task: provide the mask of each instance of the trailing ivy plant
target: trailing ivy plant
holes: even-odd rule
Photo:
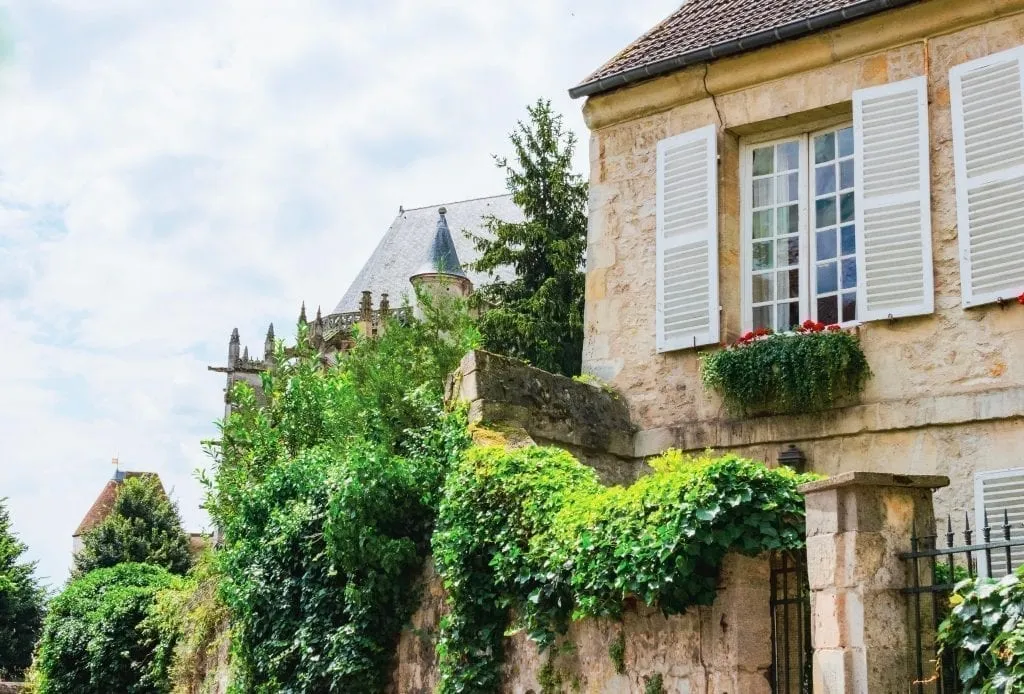
[[[942,654],[953,654],[957,663],[957,670],[963,691],[981,694],[1007,694],[1024,690],[1024,566],[999,580],[981,578],[964,580],[957,584],[951,601],[953,609],[939,628],[938,640]]]
[[[439,645],[442,694],[483,694],[500,690],[503,637],[510,630],[525,629],[544,649],[577,618],[621,615],[625,598],[634,597],[671,615],[713,602],[721,562],[729,551],[755,555],[766,551],[798,548],[804,544],[803,500],[796,486],[813,478],[785,468],[769,469],[758,463],[731,456],[692,459],[672,451],[650,462],[655,471],[629,487],[603,487],[593,471],[560,449],[536,447],[510,451],[493,446],[470,449],[457,469],[449,476],[433,540],[434,558],[448,595],[450,612],[442,621]]]
[[[702,355],[700,367],[704,387],[719,394],[730,412],[739,416],[763,413],[793,413],[817,411],[834,406],[838,400],[859,395],[871,374],[870,369],[856,336],[837,327],[807,321],[793,332],[779,333],[763,330],[745,334],[734,345]]]
[[[426,320],[402,324],[392,321],[379,339],[362,338],[330,368],[306,346],[304,326],[300,326],[298,346],[287,351],[278,345],[276,367],[263,377],[266,404],[260,406],[252,390],[243,384],[232,394],[236,408],[224,424],[222,440],[215,451],[216,475],[209,483],[208,509],[224,535],[218,568],[223,574],[221,592],[232,622],[233,691],[249,693],[368,694],[384,691],[398,633],[417,604],[416,582],[426,556],[444,476],[469,442],[464,412],[443,410],[443,380],[476,341],[476,332],[462,305],[425,306]]]

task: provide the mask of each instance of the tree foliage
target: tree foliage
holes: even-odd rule
[[[587,617],[620,617],[625,599],[631,596],[671,614],[714,601],[720,565],[728,551],[750,555],[804,546],[803,499],[796,487],[814,478],[785,468],[768,469],[762,464],[734,457],[689,459],[673,451],[651,462],[654,472],[628,487],[602,487],[595,473],[563,450],[537,447],[511,451],[494,447],[470,449],[461,465],[449,476],[433,542],[434,556],[449,599],[450,614],[443,619],[439,647],[442,694],[487,694],[500,690],[502,650],[510,613],[518,620],[510,627],[525,629],[544,649],[575,620]]]
[[[415,587],[426,554],[444,476],[468,443],[464,413],[442,410],[444,379],[478,338],[463,306],[426,306],[426,319],[405,325],[392,321],[378,339],[359,338],[354,348],[329,369],[307,347],[302,327],[294,351],[278,346],[276,367],[263,377],[266,406],[258,406],[253,391],[243,384],[233,394],[236,409],[224,424],[207,506],[224,535],[221,564],[225,579],[221,590],[231,615],[236,692],[351,693],[382,692],[399,632],[418,601]]]
[[[571,376],[581,372],[585,275],[583,271],[587,223],[587,183],[571,169],[577,138],[563,127],[562,118],[551,110],[549,101],[540,100],[528,109],[528,122],[520,121],[510,137],[515,153],[512,160],[496,156],[497,165],[505,172],[508,190],[525,216],[524,222],[509,222],[492,217],[485,223],[491,237],[474,237],[480,257],[472,266],[477,271],[492,272],[501,266],[512,266],[516,276],[507,282],[497,279],[478,288],[474,298],[487,308],[479,321],[483,346],[491,351],[523,359],[540,368]]]
[[[35,576],[35,563],[22,560],[27,548],[13,533],[5,499],[0,499],[0,679],[19,678],[31,663],[33,649],[40,632],[44,611],[45,593]]]
[[[111,567],[121,563],[145,563],[162,567],[175,574],[185,574],[191,563],[188,537],[183,530],[177,507],[166,495],[156,475],[129,476],[120,486],[111,513],[83,537],[83,549],[75,556],[75,569],[78,576],[96,569]]]
[[[52,602],[45,622],[37,660],[35,684],[40,694],[162,694],[170,689],[166,658],[155,657],[162,636],[153,630],[148,622],[159,592],[174,587],[182,580],[160,567],[142,564],[123,563],[111,568],[98,569],[72,581]]]

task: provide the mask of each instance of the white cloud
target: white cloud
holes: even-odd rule
[[[579,167],[586,167],[587,149],[579,102],[570,102],[565,90],[676,6],[676,0],[549,0],[474,2],[464,0],[296,1],[15,0],[7,16],[15,43],[13,60],[0,68],[0,389],[0,496],[7,496],[16,526],[54,584],[66,577],[72,531],[112,471],[107,461],[116,453],[126,468],[156,470],[176,493],[189,526],[197,528],[206,522],[198,508],[202,493],[191,472],[205,463],[200,444],[222,412],[222,380],[204,367],[224,360],[228,333],[237,324],[247,342],[258,350],[268,321],[287,334],[300,301],[333,307],[401,205],[410,207],[502,192],[504,182],[489,155],[507,150],[507,134],[535,98],[550,97],[580,137]]]

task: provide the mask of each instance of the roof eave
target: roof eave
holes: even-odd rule
[[[800,38],[846,22],[919,1],[915,0],[866,0],[857,4],[804,19],[767,30],[668,58],[579,85],[569,89],[569,96],[573,99],[598,95],[639,82],[661,76],[692,65],[703,63],[793,39]]]

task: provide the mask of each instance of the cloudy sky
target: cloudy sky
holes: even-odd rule
[[[123,469],[154,470],[172,487],[190,530],[205,525],[194,469],[207,464],[199,441],[215,434],[214,421],[222,414],[222,378],[205,367],[225,361],[230,329],[237,325],[245,342],[259,350],[268,321],[290,335],[300,302],[331,307],[338,300],[401,206],[413,207],[504,192],[490,155],[507,151],[507,133],[536,97],[549,97],[582,139],[578,168],[587,171],[587,138],[578,103],[568,100],[566,90],[679,4],[673,0],[216,0],[0,0],[0,29],[8,38],[0,74],[0,497],[7,496],[14,523],[48,582],[58,586],[68,575],[71,533],[113,470],[109,459],[119,454]]]

